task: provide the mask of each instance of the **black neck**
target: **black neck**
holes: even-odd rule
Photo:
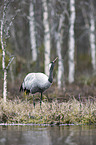
[[[51,83],[53,82],[53,75],[54,63],[52,63],[50,68],[48,81]]]
[[[53,72],[54,71],[50,72],[48,80],[51,84],[53,81]]]

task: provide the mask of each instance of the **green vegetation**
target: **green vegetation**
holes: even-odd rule
[[[86,74],[84,75],[80,75],[77,79],[76,81],[80,84],[83,85],[94,86],[95,88],[96,84],[96,74],[92,74],[88,75],[90,74]]]
[[[43,123],[44,124],[58,124],[62,123],[67,124],[73,123],[74,124],[89,124],[96,123],[96,100],[92,99],[93,100],[89,99],[84,102],[78,101],[74,98],[72,99],[71,99],[67,102],[58,103],[58,101],[57,100],[50,103],[48,102],[42,102],[42,107],[40,110],[40,106],[39,101],[37,104],[36,102],[35,110],[32,103],[25,101],[21,101],[20,99],[12,101],[7,100],[6,104],[5,102],[4,104],[3,99],[0,99],[0,123],[26,123],[24,124],[30,123],[39,124]]]

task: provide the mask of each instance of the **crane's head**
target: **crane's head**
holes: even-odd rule
[[[55,59],[55,60],[52,61],[54,64],[58,58],[57,56]]]
[[[55,59],[55,60],[52,61],[49,65],[49,70],[53,70],[55,63],[58,58],[57,56]]]

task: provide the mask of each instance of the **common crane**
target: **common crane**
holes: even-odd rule
[[[47,76],[47,75],[43,73],[38,73],[40,72],[36,73],[31,73],[27,74],[27,75],[24,79],[24,80],[21,85],[20,90],[20,92],[23,91],[27,93],[27,94],[32,93],[30,94],[34,94],[38,92],[39,92],[41,93],[40,106],[41,108],[42,97],[42,93],[51,86],[53,81],[53,71],[55,63],[58,57],[56,58],[54,58],[56,59],[52,61],[49,66],[49,76]],[[35,109],[35,103],[33,98],[33,103]],[[33,96],[34,98],[34,95]]]

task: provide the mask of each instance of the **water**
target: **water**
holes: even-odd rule
[[[96,127],[95,125],[89,126],[81,126],[77,125],[79,126],[53,126],[55,127],[47,126],[48,127],[40,126],[0,126],[0,145],[95,145],[96,143]]]

